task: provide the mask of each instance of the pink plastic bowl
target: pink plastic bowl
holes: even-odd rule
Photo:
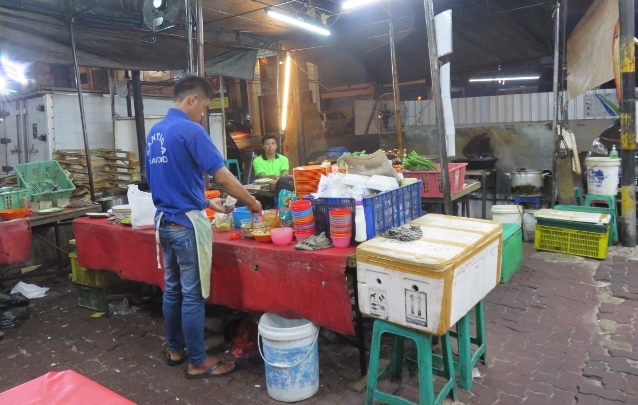
[[[351,236],[352,235],[345,237],[331,237],[333,243],[336,248],[344,248],[350,246]]]
[[[271,228],[271,236],[272,242],[276,245],[280,246],[284,246],[289,245],[293,238],[293,228]]]

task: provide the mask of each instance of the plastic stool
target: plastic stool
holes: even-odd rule
[[[225,160],[225,165],[230,171],[230,166],[234,164],[236,167],[237,173],[235,177],[241,182],[241,171],[239,163],[237,159],[227,159],[229,160]]]
[[[583,196],[582,191],[579,187],[575,187],[574,190],[575,204],[581,206],[583,205]]]
[[[586,194],[585,205],[587,207],[602,207],[609,208],[612,212],[612,218],[610,222],[610,244],[618,241],[618,233],[617,222],[618,216],[616,200],[616,196],[600,196],[598,195]]]
[[[365,405],[372,405],[375,400],[392,405],[399,405],[416,404],[407,400],[378,390],[377,386],[378,380],[388,373],[395,378],[400,378],[402,373],[404,354],[404,344],[405,338],[413,340],[417,355],[415,360],[418,364],[419,376],[419,401],[417,405],[441,405],[446,396],[450,395],[453,400],[457,400],[458,396],[455,383],[454,368],[449,333],[447,332],[441,336],[443,351],[442,361],[443,369],[433,368],[432,344],[432,335],[377,319],[374,324],[370,355],[370,359],[366,397]],[[390,363],[383,371],[379,372],[379,355],[381,343],[381,338],[384,333],[389,333],[393,334],[392,354]],[[448,379],[435,400],[433,378],[433,374]]]
[[[518,205],[524,203],[534,203],[536,209],[541,209],[542,207],[542,203],[540,195],[539,197],[515,197],[514,200],[515,205]]]
[[[485,338],[484,307],[482,299],[474,308],[476,317],[476,336],[471,336],[470,317],[470,312],[460,319],[455,326],[456,332],[450,330],[449,335],[457,339],[458,351],[458,360],[453,362],[455,370],[459,372],[459,387],[465,390],[470,390],[472,386],[472,371],[479,359],[485,365],[487,361]],[[443,357],[439,355],[433,355],[433,363],[440,366],[443,365]],[[472,354],[472,344],[478,345],[476,349]]]

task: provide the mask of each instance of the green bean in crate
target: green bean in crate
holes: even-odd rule
[[[18,164],[14,166],[19,182],[20,186],[28,189],[31,194],[32,202],[49,201],[54,201],[60,198],[70,198],[75,188],[75,187],[62,168],[56,160],[22,164]]]

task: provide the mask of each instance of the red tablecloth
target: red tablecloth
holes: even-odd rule
[[[40,405],[44,404],[51,405],[135,405],[135,403],[111,391],[97,383],[72,370],[59,372],[51,372],[0,394],[0,404]]]
[[[0,264],[11,264],[28,260],[31,244],[32,233],[27,219],[16,219],[10,221],[0,222]]]
[[[354,335],[352,319],[351,302],[344,274],[348,254],[355,253],[355,248],[338,249],[334,248],[315,251],[296,251],[292,245],[285,247],[261,243],[251,239],[229,240],[230,233],[218,233],[214,231],[214,241],[210,302],[245,311],[258,311],[275,313],[287,317],[303,317],[336,332]],[[80,218],[74,221],[74,230],[77,246],[79,265],[89,268],[116,271],[123,278],[163,286],[163,271],[157,268],[156,259],[155,234],[153,230],[135,230],[127,226],[107,224],[103,219]]]

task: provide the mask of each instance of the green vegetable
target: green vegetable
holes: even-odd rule
[[[408,155],[406,160],[403,162],[403,166],[406,170],[411,171],[438,171],[438,169],[433,162],[418,155],[415,151],[411,151]]]

